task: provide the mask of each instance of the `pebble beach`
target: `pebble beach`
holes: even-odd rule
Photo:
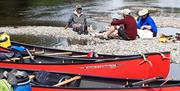
[[[77,41],[85,41],[86,43],[86,45],[77,44],[71,45],[58,45],[52,46],[53,48],[71,50],[76,51],[80,51],[85,52],[94,51],[98,53],[104,54],[123,55],[130,55],[142,53],[155,52],[165,52],[170,51],[171,53],[171,61],[174,63],[180,63],[180,44],[178,41],[177,43],[171,42],[165,43],[161,43],[158,41],[159,37],[154,38],[150,39],[137,39],[132,41],[128,41],[116,39],[104,40],[97,38],[95,38],[90,35],[78,35],[77,33],[73,32],[71,28],[70,28],[66,30],[62,27],[40,26],[22,26],[18,27],[0,27],[0,31],[6,32],[10,34],[11,35],[19,35],[24,36],[28,35],[41,36],[52,36],[55,38],[67,38],[70,40],[74,41],[74,39]],[[89,31],[92,32],[96,32],[94,31]]]

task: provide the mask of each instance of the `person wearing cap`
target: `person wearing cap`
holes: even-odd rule
[[[87,23],[85,14],[82,13],[82,9],[81,5],[77,5],[76,8],[76,9],[72,15],[71,16],[69,20],[67,25],[65,27],[66,30],[69,26],[72,26],[73,30],[74,31],[78,33],[79,34],[88,34],[87,27]]]
[[[140,38],[150,38],[158,36],[157,35],[157,31],[158,33],[157,27],[154,21],[150,15],[149,16],[149,11],[146,9],[144,9],[138,12],[139,18],[137,20],[138,34]]]
[[[137,35],[137,29],[136,20],[130,15],[131,11],[129,9],[125,9],[121,11],[121,14],[123,14],[124,19],[120,19],[114,18],[112,22],[111,21],[111,25],[108,31],[104,33],[106,38],[107,37],[108,37],[115,32],[117,32],[117,33],[120,38],[120,39],[129,40],[135,40]],[[123,25],[125,27],[120,27]]]

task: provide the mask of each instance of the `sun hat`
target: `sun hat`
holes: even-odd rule
[[[82,6],[80,5],[76,5],[76,9],[82,9]]]
[[[143,16],[149,13],[150,12],[146,9],[144,9],[138,12],[139,17],[140,16]]]
[[[125,15],[129,15],[131,12],[131,10],[127,9],[123,9],[120,13]]]

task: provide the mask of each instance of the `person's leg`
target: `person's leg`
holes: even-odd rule
[[[153,37],[153,33],[149,30],[144,30],[138,29],[138,36],[141,38],[152,38]]]
[[[106,32],[105,31],[106,36],[108,36],[113,33],[116,29],[116,26],[110,26],[109,30]]]
[[[137,33],[139,37],[140,38],[144,38],[145,36],[144,35],[144,31],[140,29],[139,30],[138,28]]]
[[[157,33],[153,32],[153,37],[156,37],[157,35]]]
[[[80,24],[73,24],[73,31],[77,32],[78,34],[82,34],[84,29],[84,27]]]
[[[102,37],[106,39],[114,32],[115,32],[116,28],[116,26],[110,26],[108,30],[108,31],[102,33],[94,34],[91,36],[98,37]]]
[[[78,32],[77,29],[77,24],[73,24],[72,27],[74,32]]]
[[[87,25],[84,25],[84,26],[83,30],[84,28],[83,32],[84,34],[88,34],[88,29]]]
[[[118,30],[116,30],[107,37],[114,38],[118,38],[119,37],[118,32]]]

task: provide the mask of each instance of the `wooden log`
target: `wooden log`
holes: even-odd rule
[[[56,87],[62,86],[67,84],[71,82],[76,80],[81,79],[81,76],[76,76],[74,77],[69,79],[59,83],[54,85]]]

